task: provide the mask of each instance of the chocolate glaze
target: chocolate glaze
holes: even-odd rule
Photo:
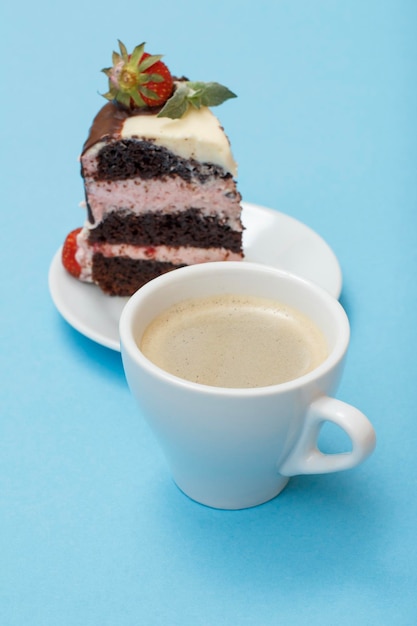
[[[87,138],[82,149],[82,155],[96,143],[100,141],[107,141],[111,139],[116,139],[120,137],[123,124],[127,118],[136,115],[155,115],[160,111],[162,107],[144,107],[140,109],[128,110],[120,106],[116,103],[112,101],[104,105],[99,111],[94,119]]]
[[[86,141],[83,147],[82,154],[83,154],[96,143],[103,140],[108,140],[112,138],[120,136],[121,129],[125,120],[129,116],[128,111],[121,108],[112,102],[109,102],[101,108],[94,119]]]

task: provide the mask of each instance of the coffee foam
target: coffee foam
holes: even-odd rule
[[[238,388],[261,387],[286,382],[304,375],[319,365],[327,357],[327,347],[325,338],[313,322],[300,312],[284,304],[268,299],[229,294],[186,300],[173,306],[156,317],[147,328],[140,342],[140,348],[146,357],[159,367],[176,376],[205,385]]]

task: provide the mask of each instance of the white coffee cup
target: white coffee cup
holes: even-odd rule
[[[350,334],[348,319],[340,303],[319,287],[301,278],[267,266],[243,262],[218,262],[190,266],[170,272],[149,282],[132,296],[122,312],[120,323],[121,350],[126,377],[132,393],[161,446],[174,480],[178,487],[193,500],[212,507],[224,509],[239,509],[254,506],[270,500],[282,491],[292,475],[326,473],[352,468],[365,460],[375,448],[375,432],[367,418],[356,408],[330,396],[335,393],[341,376]],[[273,299],[291,306],[310,318],[324,334],[329,348],[327,358],[312,371],[289,382],[257,388],[238,388],[215,387],[187,381],[162,370],[144,356],[138,346],[144,330],[157,315],[175,303],[188,299],[230,293]],[[346,432],[352,443],[352,451],[326,455],[318,449],[317,442],[321,426],[326,421],[336,424]]]

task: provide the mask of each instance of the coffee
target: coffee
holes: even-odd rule
[[[157,366],[178,377],[201,384],[220,387],[246,388],[267,386],[285,382],[300,377],[318,366],[327,357],[327,347],[325,338],[313,322],[299,311],[273,300],[241,295],[225,294],[182,301],[157,316],[145,330],[139,346],[144,355]]]

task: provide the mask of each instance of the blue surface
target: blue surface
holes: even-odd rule
[[[417,117],[417,2],[411,1],[258,0],[256,4],[234,0],[212,3],[158,0],[120,4],[108,1],[26,2],[2,6],[2,121],[1,154],[2,188],[1,258],[0,539],[0,624],[5,626],[270,625],[381,625],[412,626],[417,624],[417,456],[416,383]],[[128,392],[119,356],[81,336],[59,317],[47,290],[48,263],[68,231],[82,223],[84,214],[77,206],[83,195],[77,156],[107,85],[99,70],[108,65],[119,37],[130,48],[145,39],[151,52],[163,53],[172,71],[197,79],[222,81],[240,96],[216,110],[229,134],[239,166],[239,183],[244,199],[291,214],[321,234],[336,252],[345,276],[341,300],[352,322],[351,350],[338,397],[361,407],[376,427],[378,442],[374,455],[360,468],[341,474],[295,478],[278,498],[252,510],[233,512],[214,511],[191,502],[173,486],[157,446]],[[329,431],[324,444],[333,447],[336,434]]]

